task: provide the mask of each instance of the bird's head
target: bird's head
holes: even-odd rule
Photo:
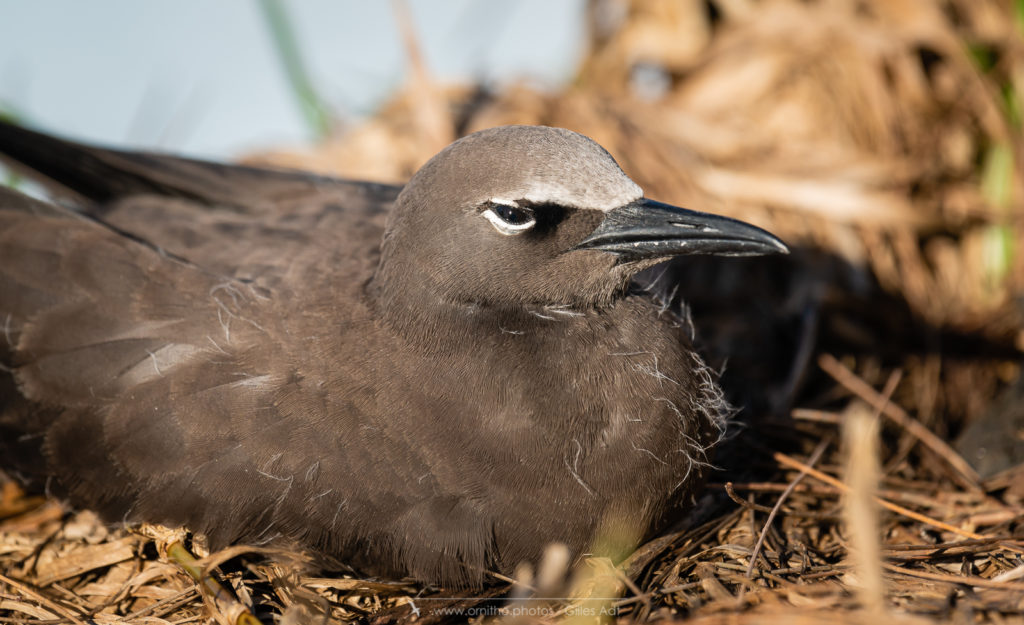
[[[610,154],[590,138],[566,129],[531,126],[506,126],[480,131],[458,140],[437,154],[414,175],[399,197],[389,221],[382,250],[382,266],[391,265],[391,279],[416,282],[447,301],[496,306],[551,305],[589,306],[605,304],[622,292],[632,274],[672,256],[690,254],[745,256],[788,252],[786,246],[769,232],[736,220],[667,205],[644,198],[642,189],[623,172]]]

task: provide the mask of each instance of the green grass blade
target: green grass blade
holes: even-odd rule
[[[259,0],[258,4],[262,11],[278,56],[309,128],[318,139],[324,139],[331,131],[331,118],[327,109],[313,85],[308,73],[297,42],[293,28],[284,4],[279,0]]]

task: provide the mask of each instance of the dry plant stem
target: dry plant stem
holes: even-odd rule
[[[614,569],[615,577],[626,586],[633,594],[632,596],[643,602],[645,605],[645,609],[650,610],[650,596],[642,591],[623,571],[620,567],[616,566]]]
[[[426,141],[425,150],[426,154],[433,154],[455,139],[451,117],[447,112],[447,105],[430,74],[414,27],[410,6],[406,0],[392,0],[392,9],[405,51],[411,73],[410,86],[416,95],[416,106],[414,110],[414,120],[421,137]]]
[[[254,617],[248,609],[243,606],[236,600],[216,581],[190,552],[179,542],[174,542],[166,548],[168,558],[183,568],[206,592],[217,606],[227,615],[235,615],[232,622],[236,625],[261,625],[259,620]]]
[[[911,417],[899,406],[888,402],[886,398],[831,355],[823,353],[819,358],[819,366],[845,388],[861,398],[919,440],[949,465],[954,471],[954,475],[963,486],[973,491],[980,491],[980,475],[954,450],[944,441],[916,420]]]
[[[842,417],[838,414],[833,412],[809,409],[797,408],[791,411],[791,416],[793,419],[838,425],[842,422]]]
[[[752,492],[771,492],[780,493],[786,490],[790,484],[779,482],[750,482],[738,483],[730,482],[726,483],[708,482],[707,489],[728,488],[734,494],[730,497],[739,504],[748,507],[752,506],[749,502],[739,497],[736,491],[740,490]],[[835,490],[827,487],[819,487],[806,485],[797,485],[795,492],[813,494],[818,496],[835,495]]]
[[[745,500],[736,493],[731,482],[726,482],[724,486],[724,490],[731,500],[743,507],[752,511],[769,513],[772,511],[772,507],[756,504],[751,501]]]
[[[882,561],[876,492],[878,488],[880,469],[878,442],[878,423],[880,408],[871,416],[862,404],[857,404],[844,422],[843,435],[846,457],[845,481],[849,489],[843,498],[843,509],[846,529],[850,542],[848,557],[852,560],[857,577],[855,585],[862,605],[870,613],[885,614],[885,587],[882,575]],[[886,401],[895,388],[900,376],[895,371],[887,384]]]
[[[26,585],[21,583],[0,573],[0,582],[8,585],[17,590],[27,597],[37,601],[44,606],[60,614],[77,625],[84,625],[86,624],[67,608],[47,598]]]
[[[991,579],[997,582],[1003,582],[1014,581],[1023,577],[1024,577],[1024,565],[1021,565],[1016,568],[1002,573]]]
[[[515,586],[523,586],[522,584],[513,578],[504,575],[493,571],[489,570],[485,573],[492,576],[497,580],[508,583]],[[529,590],[535,593],[537,589],[531,586],[524,586]]]
[[[130,622],[136,619],[140,619],[145,616],[152,615],[157,618],[162,616],[168,612],[161,610],[168,606],[172,609],[186,599],[197,592],[195,587],[187,589],[169,597],[161,599],[150,605],[129,614],[124,619]]]
[[[878,497],[874,497],[878,503],[891,511],[906,517],[968,538],[985,540],[985,536],[959,528],[944,522],[928,517]],[[810,467],[803,463],[781,452],[775,452],[772,457],[779,463],[793,469],[804,471],[813,477],[828,484],[841,492],[845,493],[849,490],[847,486],[835,478]]]
[[[1024,583],[1001,581],[978,577],[972,577],[935,573],[913,569],[908,569],[890,564],[883,564],[885,568],[894,572],[910,576],[942,582],[984,588],[1017,592],[1024,592]]]

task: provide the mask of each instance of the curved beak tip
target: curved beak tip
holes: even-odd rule
[[[776,248],[774,252],[775,253],[786,255],[790,254],[791,251],[788,245],[779,238],[772,235],[774,240],[772,241]]]

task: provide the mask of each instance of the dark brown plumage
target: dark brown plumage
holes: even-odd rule
[[[627,549],[680,504],[700,481],[708,448],[721,433],[728,408],[677,318],[654,299],[629,287],[631,275],[667,256],[688,253],[743,255],[785,251],[777,239],[746,224],[649,202],[598,145],[561,128],[509,127],[483,131],[455,143],[427,164],[404,188],[91,148],[0,124],[0,153],[77,196],[79,213],[0,188],[0,433],[9,469],[111,519],[182,525],[207,534],[213,543],[291,541],[376,575],[406,575],[447,585],[479,584],[486,569],[509,572],[521,561],[535,561],[549,542],[564,542],[577,557],[601,541],[612,551]]]

